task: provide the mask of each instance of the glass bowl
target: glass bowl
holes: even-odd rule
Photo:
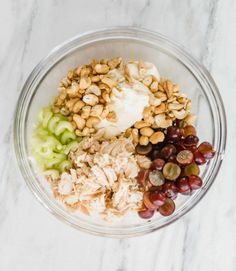
[[[16,155],[21,172],[27,184],[33,193],[42,204],[59,219],[80,230],[99,235],[117,237],[127,237],[139,235],[151,232],[161,228],[173,222],[191,210],[206,193],[214,181],[220,168],[224,153],[226,140],[226,118],[223,103],[216,85],[208,71],[178,45],[158,33],[132,28],[120,27],[91,32],[80,35],[55,48],[51,53],[38,64],[29,76],[24,85],[18,101],[15,117],[14,130],[14,139]],[[56,94],[59,81],[66,75],[69,69],[88,62],[93,58],[109,58],[121,55],[125,59],[141,59],[155,63],[162,77],[168,78],[180,85],[183,93],[187,94],[192,99],[193,111],[197,116],[197,128],[200,140],[212,142],[217,152],[213,159],[201,168],[201,176],[204,181],[203,187],[195,192],[190,197],[184,196],[178,196],[176,210],[170,217],[163,217],[157,213],[150,221],[140,219],[137,214],[132,214],[121,221],[110,224],[95,217],[86,216],[79,213],[69,213],[62,204],[55,200],[47,183],[35,165],[31,156],[30,146],[29,142],[32,134],[32,130],[37,119],[37,114],[42,107],[48,105]]]

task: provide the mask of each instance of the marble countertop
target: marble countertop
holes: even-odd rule
[[[0,12],[0,83],[1,87],[0,106],[0,245],[0,271],[25,271],[29,270],[40,271],[85,270],[108,271],[152,271],[156,270],[175,271],[232,271],[236,270],[236,202],[235,198],[236,184],[235,178],[236,174],[236,106],[236,55],[235,51],[236,45],[236,0],[208,0],[204,1],[190,0],[177,1],[173,0],[66,0],[2,0]],[[160,32],[179,42],[192,54],[210,70],[219,88],[226,108],[228,120],[228,139],[225,160],[215,183],[206,196],[191,212],[173,224],[153,234],[136,238],[120,240],[92,236],[75,230],[62,223],[48,213],[36,200],[27,188],[16,164],[12,141],[12,133],[13,115],[17,99],[22,85],[31,70],[54,46],[79,33],[97,28],[120,25],[126,25],[146,28]]]

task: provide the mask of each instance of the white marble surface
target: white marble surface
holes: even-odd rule
[[[123,271],[159,270],[172,271],[231,271],[236,270],[236,203],[235,199],[236,183],[236,157],[236,89],[236,52],[236,0],[180,0],[94,0],[1,0],[0,19],[0,82],[1,89],[0,104],[0,247],[0,271],[7,271],[54,271],[70,270]],[[120,240],[96,237],[79,232],[65,225],[52,216],[40,205],[29,191],[20,174],[15,161],[12,142],[12,126],[14,109],[22,85],[28,74],[41,58],[55,46],[68,38],[90,29],[117,25],[128,25],[148,28],[162,33],[179,42],[208,68],[217,82],[225,104],[228,117],[228,144],[224,163],[215,183],[209,192],[193,211],[175,223],[160,231],[153,234],[132,239]]]

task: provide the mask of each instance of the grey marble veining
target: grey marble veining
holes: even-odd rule
[[[235,103],[236,97],[235,84],[236,56],[235,52],[236,44],[236,1],[210,0],[205,1],[189,0],[176,1],[172,0],[161,1],[157,0],[64,0],[2,0],[0,12],[0,83],[1,87],[0,108],[0,221],[0,271],[11,271],[41,270],[48,271],[60,270],[135,271],[147,270],[184,271],[232,271],[236,270],[236,233],[235,228],[236,220],[235,183],[236,119]],[[79,33],[92,29],[118,25],[127,25],[146,28],[160,32],[181,44],[210,70],[217,83],[226,107],[228,119],[228,146],[223,165],[215,183],[206,196],[189,214],[162,230],[146,236],[123,240],[95,237],[77,231],[60,222],[43,209],[26,187],[17,167],[13,150],[12,133],[13,116],[17,99],[23,83],[31,70],[54,46]]]

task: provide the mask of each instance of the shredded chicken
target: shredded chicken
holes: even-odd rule
[[[95,137],[85,139],[81,142],[78,150],[70,154],[70,158],[74,167],[68,172],[64,172],[57,181],[53,180],[53,190],[56,197],[61,199],[65,205],[74,210],[79,210],[86,214],[94,212],[98,213],[103,219],[112,220],[115,218],[124,216],[127,213],[134,210],[138,210],[141,206],[143,198],[143,192],[141,192],[136,179],[140,168],[148,168],[150,161],[148,158],[134,154],[135,147],[130,138],[114,138],[108,141],[99,142]]]

